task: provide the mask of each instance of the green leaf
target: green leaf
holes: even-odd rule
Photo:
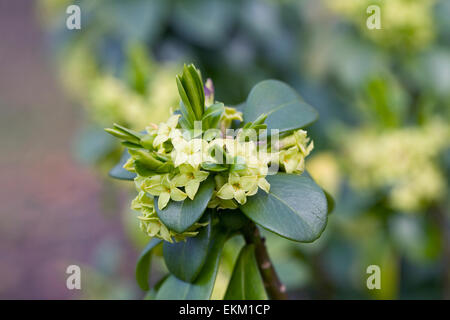
[[[267,125],[268,135],[271,129],[278,129],[282,132],[289,131],[304,127],[312,123],[318,119],[318,114],[316,110],[306,103],[302,99],[293,88],[282,82],[275,80],[265,80],[254,86],[249,95],[246,102],[246,106],[243,110],[243,115],[246,122],[261,121],[260,117],[263,113],[267,115],[265,122]]]
[[[260,125],[264,124],[266,120],[268,115],[264,113],[263,113],[254,120],[252,125],[254,126],[256,125]]]
[[[212,293],[219,265],[221,255],[224,244],[228,236],[227,233],[219,229],[214,228],[211,238],[207,259],[197,278],[193,283],[185,282],[172,275],[165,281],[159,290],[156,299],[159,300],[206,300],[210,298]]]
[[[190,128],[193,128],[193,122],[197,120],[201,121],[205,110],[205,97],[203,85],[200,73],[192,64],[188,66],[184,65],[182,74],[176,76],[176,82],[181,99],[180,110],[183,116],[184,120],[179,123],[185,126],[185,120],[187,121]]]
[[[270,184],[270,191],[268,194],[261,190],[256,195],[249,197],[246,204],[241,207],[245,215],[256,223],[269,230],[291,240],[302,242],[312,242],[320,236],[326,226],[327,218],[327,202],[326,197],[321,188],[306,174],[298,175],[279,173],[275,175],[267,176],[266,178]]]
[[[186,103],[189,103],[189,100],[187,100],[187,97],[181,84],[177,78],[177,83],[179,91],[180,96],[181,98],[179,110],[180,110],[182,116],[179,120],[180,125],[186,130],[193,129],[194,127],[195,116],[190,105],[186,106]],[[186,102],[182,102],[185,101],[186,99]]]
[[[207,205],[211,198],[215,185],[213,178],[211,177],[201,183],[194,200],[188,198],[183,201],[169,201],[168,205],[162,210],[159,209],[157,203],[159,197],[155,197],[155,207],[159,218],[168,228],[179,233],[184,232],[200,219],[207,207]]]
[[[156,172],[149,168],[139,160],[135,160],[134,163],[134,168],[137,174],[141,175],[140,176],[146,177],[156,174],[154,173]]]
[[[147,151],[143,149],[130,149],[129,152],[132,156],[133,155],[137,162],[141,164],[141,168],[146,167],[148,171],[152,171],[156,173],[165,173],[170,172],[173,168],[172,164],[158,160],[156,155]]]
[[[134,144],[138,144],[140,143],[140,139],[136,138],[136,137],[118,129],[114,128],[105,128],[104,130],[108,133],[122,140],[130,142]]]
[[[201,78],[201,75],[199,70],[195,68],[196,67],[192,64],[184,68],[187,72],[185,80],[187,80],[183,84],[188,88],[188,92],[189,97],[192,102],[191,104],[198,120],[202,120],[201,119],[205,110],[205,98],[203,82]]]
[[[203,130],[211,129],[212,128],[216,128],[223,113],[225,109],[224,104],[222,103],[217,103],[208,107],[205,112],[202,118],[202,124]]]
[[[326,190],[322,188],[322,190],[324,193],[326,197],[327,205],[327,214],[331,214],[334,209],[335,205],[335,203],[334,199],[331,194],[329,194]],[[310,174],[306,169],[303,174],[304,175],[314,181],[314,180]]]
[[[146,300],[155,300],[158,292],[160,288],[169,275],[167,274],[158,281],[146,294],[143,299]]]
[[[159,244],[161,243],[161,239],[152,238],[142,252],[138,259],[136,266],[136,280],[141,289],[145,291],[149,290],[149,284],[148,284],[152,250]]]
[[[216,172],[222,172],[228,170],[228,167],[225,166],[214,162],[212,162],[206,161],[208,162],[203,162],[201,165],[202,169],[209,171]]]
[[[127,134],[134,137],[139,140],[144,136],[144,134],[122,126],[116,123],[113,124],[113,125],[115,128],[116,129],[123,132],[125,134]]]
[[[243,247],[236,263],[234,269],[231,279],[226,292],[224,300],[267,300],[267,295],[264,286],[257,264],[255,256],[255,248],[253,244]]]
[[[105,128],[104,130],[110,134],[126,142],[129,142],[133,144],[140,145],[140,140],[144,135],[144,134],[124,127],[115,123],[113,128]]]
[[[329,194],[326,190],[322,189],[326,197],[327,203],[327,213],[330,214],[332,213],[335,207],[335,201],[331,194]]]
[[[141,145],[137,144],[126,141],[125,141],[121,143],[123,146],[129,149],[141,149],[144,147]]]
[[[128,151],[129,150],[125,149],[118,164],[116,165],[110,170],[109,175],[114,178],[122,180],[129,180],[133,181],[136,176],[136,174],[127,170],[123,168],[123,166],[128,160],[131,156]]]
[[[170,272],[179,279],[188,282],[193,282],[199,274],[205,262],[211,235],[211,220],[208,216],[209,224],[201,229],[197,236],[188,238],[184,241],[174,243],[164,242],[163,247],[163,254],[166,265]]]

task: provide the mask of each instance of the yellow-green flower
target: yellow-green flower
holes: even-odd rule
[[[141,215],[137,217],[140,222],[140,228],[151,237],[157,237],[163,239],[167,241],[172,242],[170,232],[166,226],[160,222],[155,210],[153,202],[153,197],[149,196],[146,192],[140,191],[138,195],[132,202],[131,207],[133,210],[140,211]]]
[[[144,210],[148,213],[150,214],[154,212],[154,204],[153,197],[148,196],[145,191],[140,191],[137,197],[136,198],[132,200],[131,207],[134,210]]]
[[[310,143],[310,138],[307,137],[307,132],[303,130],[296,130],[293,135],[296,142],[296,146],[298,147],[300,151],[305,157],[310,154],[310,153],[314,147],[314,145],[313,141]]]
[[[257,159],[259,159],[257,163],[253,165],[247,165],[247,169],[241,174],[244,176],[255,176],[257,180],[257,186],[262,189],[267,193],[269,193],[270,189],[270,185],[268,181],[267,182],[266,177],[268,173],[268,165],[267,165],[269,157],[266,156],[262,154],[260,154]],[[248,193],[247,195],[253,195],[252,193]]]
[[[158,208],[161,210],[166,207],[170,199],[177,201],[181,201],[186,200],[187,194],[177,188],[175,181],[169,179],[168,175],[156,175],[149,178],[145,183],[145,190],[149,193],[154,196],[159,196],[158,201]]]
[[[280,163],[284,168],[287,173],[293,173],[300,174],[304,172],[305,166],[305,157],[308,156],[314,147],[313,143],[307,136],[307,132],[303,130],[297,130],[291,135],[282,139],[279,144],[280,149],[283,149],[279,153],[279,159]]]
[[[205,171],[195,169],[190,165],[184,164],[179,167],[180,173],[172,179],[177,187],[184,187],[187,195],[191,200],[193,200],[197,192],[201,182],[207,179],[209,173]]]
[[[237,209],[238,205],[236,201],[232,199],[227,199],[229,200],[222,199],[217,196],[217,190],[219,190],[227,183],[228,179],[229,178],[222,175],[216,175],[214,178],[216,185],[216,189],[213,193],[212,198],[208,204],[208,208],[227,209]]]
[[[209,203],[208,204],[208,208],[227,209],[236,209],[238,208],[238,204],[233,199],[225,200],[218,197],[217,198],[217,193],[218,192],[214,191],[213,196]]]
[[[306,131],[301,129],[296,131],[292,134],[280,140],[279,147],[281,149],[288,149],[292,147],[297,147],[298,149],[305,157],[310,154],[310,153],[314,147],[312,140],[310,144],[310,138],[306,136],[308,135]]]
[[[144,191],[140,191],[137,197],[132,201],[131,208],[137,211],[141,214],[137,217],[139,221],[141,230],[149,236],[152,237],[156,237],[169,242],[177,241],[184,241],[188,237],[195,237],[198,233],[198,229],[207,225],[207,223],[196,223],[186,231],[182,233],[177,233],[174,231],[167,228],[158,217],[154,207],[154,201],[153,197]]]
[[[243,117],[242,112],[238,111],[234,108],[230,107],[225,107],[225,110],[221,117],[220,122],[220,128],[224,129],[229,128],[233,120],[243,121]]]
[[[155,139],[153,141],[153,146],[156,148],[160,147],[163,143],[170,139],[173,139],[177,137],[181,136],[181,134],[180,130],[176,129],[180,115],[174,115],[169,118],[167,122],[163,122],[159,125]]]
[[[257,192],[258,184],[258,180],[257,176],[241,176],[236,173],[230,173],[228,180],[228,182],[223,185],[217,193],[217,197],[222,199],[227,200],[235,199],[238,203],[242,205],[246,203],[246,199],[247,195],[253,195]]]
[[[294,146],[295,147],[288,148],[290,149],[280,151],[280,163],[284,168],[287,174],[288,173],[296,173],[301,174],[304,170],[305,165],[304,160],[304,156],[300,153],[298,148]]]
[[[172,140],[172,142],[174,149],[171,154],[172,159],[174,162],[174,166],[177,167],[183,164],[187,164],[191,165],[196,170],[202,162],[206,156],[204,155],[208,148],[208,142],[202,139],[192,139],[188,141],[181,137],[177,138]]]

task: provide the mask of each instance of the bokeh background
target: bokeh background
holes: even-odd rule
[[[335,198],[336,208],[322,237],[312,244],[298,244],[266,233],[270,253],[292,299],[437,299],[450,298],[450,223],[449,200],[450,141],[450,1],[442,0],[128,0],[66,0],[12,1],[0,0],[0,139],[2,154],[0,161],[0,299],[126,299],[143,297],[134,280],[134,265],[139,252],[148,240],[140,231],[134,213],[128,207],[134,193],[133,184],[113,181],[106,174],[120,155],[120,146],[101,129],[116,122],[141,130],[150,122],[164,121],[178,101],[174,77],[183,63],[194,62],[215,83],[217,99],[232,106],[243,102],[252,86],[262,79],[276,78],[293,85],[305,100],[320,111],[320,120],[308,129],[316,147],[306,163],[310,174]],[[220,299],[236,255],[239,240],[227,245],[214,296]],[[81,265],[83,290],[67,290],[65,269],[71,264]],[[67,30],[66,9],[72,3],[81,7],[81,30]],[[372,264],[381,266],[381,290],[368,290],[366,268]],[[373,3],[381,8],[381,30],[368,30],[366,8]],[[154,260],[151,281],[156,281],[166,270],[159,258]]]

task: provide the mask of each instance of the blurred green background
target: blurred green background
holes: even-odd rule
[[[450,128],[450,2],[445,0],[120,0],[42,0],[34,2],[0,0],[0,94],[2,159],[0,165],[3,187],[0,196],[0,298],[48,298],[121,299],[143,297],[134,281],[134,265],[139,251],[148,240],[141,233],[129,204],[134,192],[132,184],[118,183],[107,177],[107,171],[120,155],[120,146],[101,129],[115,122],[141,130],[149,123],[165,120],[178,101],[174,77],[183,63],[195,63],[206,77],[214,80],[217,99],[233,106],[243,102],[252,86],[262,79],[278,78],[295,87],[305,100],[320,111],[320,120],[308,129],[316,147],[306,162],[313,178],[335,197],[336,207],[321,238],[312,244],[298,244],[266,233],[270,253],[291,299],[435,299],[450,298],[450,214],[449,210]],[[237,239],[227,246],[214,296],[220,299],[240,243]],[[82,267],[82,290],[68,291],[65,286],[65,267],[76,263]],[[66,9],[72,3],[81,7],[81,30],[67,30]],[[369,30],[366,25],[368,5],[380,6],[382,30]],[[381,271],[381,290],[368,290],[366,267],[379,264]],[[165,271],[163,262],[154,259],[152,281],[156,281]]]

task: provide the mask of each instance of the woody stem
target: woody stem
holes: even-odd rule
[[[277,300],[287,300],[288,298],[286,294],[286,288],[281,282],[269,257],[265,243],[265,239],[261,236],[259,230],[253,222],[249,222],[251,223],[242,230],[243,235],[247,244],[253,244],[255,247],[255,255],[260,273],[261,274],[266,291],[270,299]]]

